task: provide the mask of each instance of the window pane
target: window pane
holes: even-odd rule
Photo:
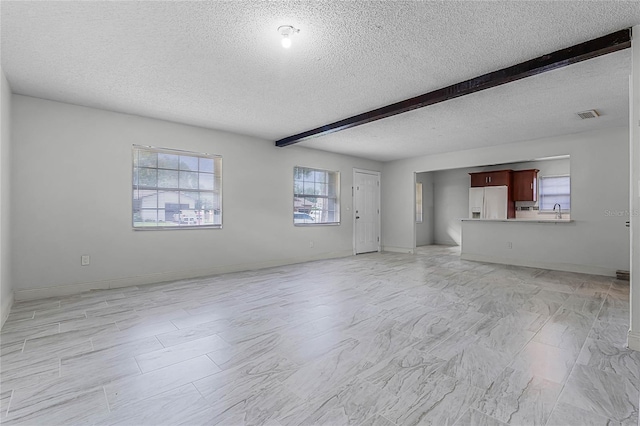
[[[180,191],[180,203],[189,209],[194,210],[200,209],[200,203],[199,199],[200,197],[198,192],[184,191]]]
[[[164,209],[159,209],[157,210],[158,220],[158,226],[163,226],[167,223],[165,222],[170,222],[171,224],[171,221],[166,218],[166,213]]]
[[[315,186],[315,194],[318,195],[322,195],[326,196],[328,195],[327,186],[326,184],[320,183],[316,183]]]
[[[201,208],[206,210],[210,210],[217,206],[214,202],[214,195],[210,193],[205,192],[201,193],[200,193],[199,197],[200,205]]]
[[[294,224],[310,224],[339,223],[339,202],[338,198],[339,174],[336,172],[299,167],[295,167],[293,187],[294,193]]]
[[[158,170],[158,188],[178,188],[179,180],[178,182],[179,176],[179,172],[172,170]]]
[[[213,172],[214,168],[214,163],[213,159],[207,158],[200,158],[199,161],[199,171],[204,172]]]
[[[182,189],[198,189],[198,172],[189,172],[183,171],[179,172],[180,186],[178,186]]]
[[[337,197],[337,186],[335,182],[332,183],[327,186],[328,190],[328,196],[333,198]]]
[[[154,208],[154,209],[158,207],[157,201],[158,199],[156,190],[138,190],[140,191],[135,191],[134,195],[134,199],[138,200],[141,209]]]
[[[149,227],[149,226],[153,227],[157,226],[157,209],[142,209],[140,212],[140,226]]]
[[[554,204],[560,204],[561,211],[566,211],[570,210],[570,176],[559,176],[555,177],[540,177],[540,200],[539,209],[548,211],[553,210]]]
[[[159,190],[158,193],[158,208],[162,208],[167,209],[167,204],[180,204],[179,197],[179,191],[167,191]]]
[[[138,167],[157,167],[157,153],[141,150],[137,150],[138,156]]]
[[[165,208],[163,209],[164,213],[164,217],[165,223],[170,224],[179,225],[180,221],[180,216],[181,208],[180,204],[176,203],[164,203]]]
[[[180,217],[179,215],[180,226],[193,226],[200,225],[199,216],[199,194],[196,192],[188,192],[182,191],[179,193],[180,205]]]
[[[162,153],[158,153],[158,167],[161,168],[178,169],[179,160],[179,156],[171,154]]]
[[[304,185],[303,193],[309,195],[314,195],[315,193],[315,187],[313,182],[306,181],[305,180]]]
[[[327,172],[321,171],[323,172],[316,172],[315,174],[315,178],[316,182],[322,183],[326,183],[327,181]]]
[[[199,188],[202,190],[213,190],[214,188],[214,176],[213,174],[205,173],[200,173],[199,176]]]
[[[138,185],[145,187],[157,187],[157,169],[142,168],[138,170]]]
[[[197,157],[189,156],[180,156],[180,170],[198,171],[198,159]]]
[[[133,154],[134,164],[132,179],[132,215],[134,227],[154,227],[158,228],[177,227],[219,226],[222,222],[222,205],[221,200],[222,176],[221,172],[222,162],[221,157],[201,157],[196,153],[184,155],[178,151],[174,154],[165,149],[157,150],[134,146]],[[208,173],[197,172],[201,165]],[[145,167],[136,166],[142,161]]]

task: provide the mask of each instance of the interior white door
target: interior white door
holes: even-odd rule
[[[379,175],[376,173],[371,173],[356,171],[354,173],[354,208],[355,250],[356,254],[369,252],[378,251],[379,247],[379,195]]]

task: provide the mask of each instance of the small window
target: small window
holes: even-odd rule
[[[560,204],[562,213],[570,211],[571,198],[570,195],[570,178],[569,174],[564,176],[545,176],[540,178],[540,194],[539,211],[552,211],[556,204]]]
[[[134,229],[170,229],[212,227],[222,227],[222,204],[221,199],[222,177],[222,157],[214,155],[134,145],[133,150],[133,193],[132,220]]]
[[[294,225],[335,224],[340,224],[339,187],[340,187],[339,172],[295,166],[294,171],[294,200],[293,213]]]
[[[422,223],[423,221],[423,184],[417,181],[416,186],[416,223]]]

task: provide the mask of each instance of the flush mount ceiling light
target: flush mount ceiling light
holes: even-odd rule
[[[291,36],[296,33],[300,32],[300,29],[298,29],[290,25],[283,25],[277,28],[277,30],[282,37],[283,37],[281,42],[283,47],[288,49],[291,45]]]

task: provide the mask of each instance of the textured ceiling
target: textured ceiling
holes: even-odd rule
[[[640,23],[640,2],[390,2],[267,2],[247,1],[225,2],[0,2],[2,67],[15,93],[214,128],[274,140],[499,69]],[[304,142],[304,146],[382,160],[485,146],[588,130],[597,127],[624,125],[628,119],[628,78],[631,54],[627,50],[426,108]],[[286,23],[301,28],[289,50],[282,49],[276,28]],[[600,119],[581,121],[572,114],[593,107],[604,113]]]

